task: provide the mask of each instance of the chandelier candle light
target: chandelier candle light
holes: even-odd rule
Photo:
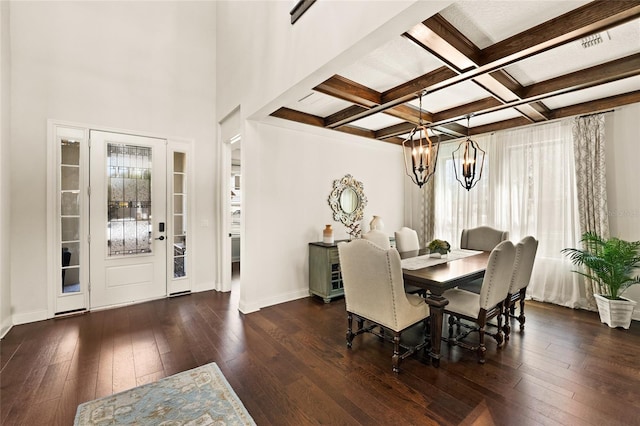
[[[452,154],[455,176],[457,181],[468,191],[475,186],[482,176],[485,152],[479,147],[478,143],[469,138],[469,132],[470,127],[469,122],[471,115],[467,115],[467,139],[461,143],[457,149]],[[479,161],[479,169],[476,168]],[[480,159],[477,158],[480,153]],[[476,174],[477,169],[478,173]]]
[[[412,129],[409,135],[403,142],[405,165],[407,175],[421,188],[435,172],[439,146],[439,143],[432,143],[427,134],[427,129],[422,122],[422,96],[426,94],[426,90],[420,94],[419,115],[419,122],[417,126]]]

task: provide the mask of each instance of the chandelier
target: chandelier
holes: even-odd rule
[[[419,103],[419,121],[417,126],[412,129],[409,135],[402,143],[404,155],[406,173],[412,180],[416,184],[421,188],[435,172],[439,146],[439,143],[432,143],[427,134],[427,129],[422,122],[422,96],[426,94],[426,90],[420,94]]]
[[[457,149],[452,153],[454,170],[456,179],[467,191],[474,187],[481,178],[483,169],[485,152],[479,146],[476,142],[470,139],[469,134],[469,123],[471,115],[467,115],[467,139],[461,143]],[[478,155],[480,155],[480,159],[478,160]],[[478,167],[478,162],[479,160],[479,170]]]

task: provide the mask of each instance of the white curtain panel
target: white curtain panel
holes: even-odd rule
[[[588,308],[586,291],[579,276],[571,272],[574,267],[561,252],[562,248],[579,246],[580,235],[573,149],[572,124],[570,119],[552,123],[472,138],[486,151],[483,175],[477,185],[468,192],[455,179],[452,154],[462,140],[446,144],[441,147],[435,179],[435,237],[449,241],[454,247],[458,247],[462,229],[485,225],[509,231],[511,240],[515,242],[528,235],[534,236],[539,242],[536,260],[527,294],[533,299],[575,308]]]

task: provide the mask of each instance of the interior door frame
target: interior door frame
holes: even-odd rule
[[[238,135],[243,139],[241,112],[241,107],[237,106],[218,122],[218,172],[217,176],[218,182],[218,192],[217,197],[219,201],[216,227],[219,237],[217,246],[218,250],[217,259],[218,271],[215,289],[222,292],[231,291],[232,268],[231,241],[229,235],[231,228],[231,216],[230,212],[231,206],[230,189],[231,159],[231,139]],[[240,248],[241,258],[244,248],[244,220],[241,220]],[[241,187],[244,194],[245,187],[243,179],[241,176]],[[244,198],[241,202],[244,207]]]
[[[193,271],[193,261],[197,256],[196,249],[197,245],[196,237],[192,231],[195,216],[194,207],[194,157],[193,153],[194,139],[173,137],[158,133],[117,128],[91,124],[53,119],[47,119],[47,126],[47,264],[47,276],[46,280],[47,288],[47,318],[55,318],[56,311],[57,282],[56,278],[60,264],[60,256],[58,252],[57,223],[57,179],[59,166],[56,153],[57,146],[56,131],[57,127],[66,127],[84,130],[88,141],[89,130],[113,133],[119,133],[166,140],[167,164],[166,171],[168,180],[173,174],[173,152],[187,152],[187,185],[188,191],[191,196],[187,198],[187,234],[190,240],[188,247],[187,279],[182,278],[178,285],[172,285],[171,281],[175,281],[173,275],[173,250],[167,250],[166,263],[167,278],[166,293],[164,297],[170,296],[172,289],[179,287],[181,292],[191,291],[194,282]],[[173,211],[173,196],[172,192],[173,185],[167,185],[167,212]],[[89,256],[88,252],[82,258],[80,268],[86,268],[89,278]],[[85,294],[85,311],[91,311],[90,294],[88,290]],[[173,235],[173,223],[167,220],[167,235]],[[88,222],[86,226],[87,233],[80,236],[83,242],[88,240]],[[89,175],[87,155],[83,174]],[[87,194],[85,193],[87,206],[89,202]]]

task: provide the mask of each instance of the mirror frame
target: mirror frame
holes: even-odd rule
[[[354,237],[360,237],[360,222],[363,218],[364,209],[368,201],[364,194],[362,182],[357,181],[352,175],[348,174],[341,178],[333,181],[333,188],[328,198],[328,202],[333,212],[333,217],[334,221],[340,222],[349,229],[348,233]],[[340,203],[342,192],[350,187],[355,193],[358,200],[358,204],[353,212],[348,213],[343,210]]]

